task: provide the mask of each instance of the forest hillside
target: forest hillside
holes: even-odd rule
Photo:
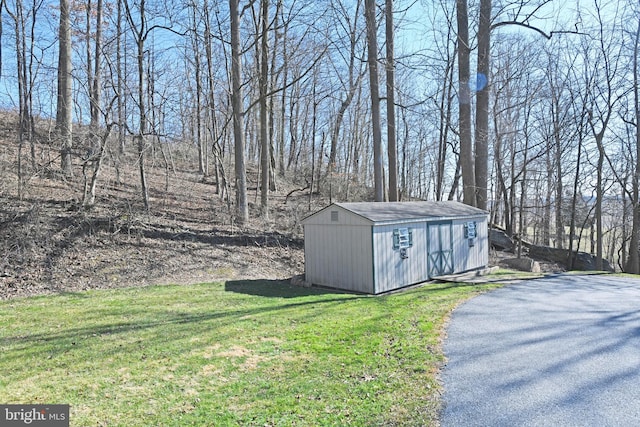
[[[303,273],[303,239],[299,221],[310,212],[328,202],[315,194],[311,199],[304,182],[300,186],[292,180],[280,179],[277,191],[273,192],[269,221],[261,220],[255,203],[257,171],[248,170],[250,220],[240,228],[234,222],[233,195],[217,194],[213,180],[193,171],[192,146],[152,147],[147,162],[147,176],[151,206],[148,212],[142,206],[136,157],[133,151],[106,153],[97,182],[95,203],[90,207],[82,206],[87,161],[82,156],[82,131],[77,132],[72,178],[60,174],[60,149],[48,142],[52,122],[37,123],[37,134],[33,146],[25,144],[20,153],[17,135],[17,115],[0,113],[0,298],[59,292],[72,292],[87,289],[171,283],[190,283],[235,278],[280,279]]]
[[[11,231],[3,265],[20,266],[39,257],[38,267],[54,271],[57,260],[70,257],[71,240],[126,237],[127,243],[161,233],[187,244],[190,233],[229,238],[255,234],[261,245],[291,247],[300,234],[299,219],[331,201],[457,200],[490,212],[490,221],[511,237],[559,251],[573,269],[576,250],[595,256],[595,270],[605,270],[605,259],[617,270],[640,275],[640,12],[638,0],[552,2],[547,0],[453,2],[348,0],[288,2],[281,1],[141,2],[120,0],[103,2],[0,2],[0,111],[15,111],[21,119],[4,120],[6,149],[0,155],[5,165],[1,194],[7,198],[4,228]],[[62,224],[41,223],[42,209],[54,209]],[[48,279],[52,287],[80,273],[73,271]],[[257,245],[245,239],[228,256]],[[6,281],[19,284],[23,273],[6,273]],[[119,274],[110,273],[108,281],[118,282]],[[116,272],[125,261],[108,266]],[[89,269],[86,277],[102,277]]]

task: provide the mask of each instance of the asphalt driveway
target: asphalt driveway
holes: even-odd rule
[[[585,276],[561,275],[511,285],[472,299],[455,310],[451,319],[444,347],[447,363],[441,377],[444,388],[444,407],[441,420],[442,427],[481,426],[640,426],[640,280],[603,275]]]

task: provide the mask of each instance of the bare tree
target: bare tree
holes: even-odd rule
[[[454,17],[446,4],[442,1],[440,6],[445,12],[446,31],[442,30],[443,42],[436,43],[436,46],[443,44],[438,53],[445,67],[439,76],[441,80],[439,87],[439,94],[434,99],[438,115],[437,131],[438,135],[438,151],[436,163],[435,194],[436,200],[442,200],[445,195],[445,177],[447,170],[448,149],[451,144],[453,152],[452,131],[456,127],[452,120],[455,95],[455,67],[457,51]],[[456,154],[454,162],[457,169],[454,173],[453,184],[449,194],[449,200],[453,199],[459,176],[460,161]],[[434,25],[434,35],[441,28]]]
[[[386,47],[387,60],[386,61],[386,84],[387,98],[386,102],[387,112],[387,134],[388,156],[389,184],[389,201],[398,201],[397,155],[396,140],[395,96],[395,74],[394,43],[393,2],[393,0],[385,0],[385,19]]]
[[[72,63],[72,52],[70,18],[70,5],[69,0],[60,0],[59,41],[58,72],[57,106],[56,121],[56,130],[61,142],[61,166],[63,173],[67,176],[72,176]]]
[[[195,127],[196,143],[198,147],[198,171],[205,178],[208,174],[208,162],[206,162],[208,150],[202,134],[202,109],[203,103],[201,98],[203,93],[202,82],[201,60],[200,45],[201,47],[200,29],[198,23],[197,10],[198,4],[194,3],[190,5],[192,12],[191,18],[192,20],[191,36],[192,48],[192,53],[194,60],[195,84],[196,84],[195,93],[196,100],[195,105]],[[209,13],[205,9],[204,13]]]
[[[469,84],[470,82],[470,53],[467,0],[456,0],[458,37],[457,39],[458,51],[458,79],[459,125],[460,151],[460,162],[462,175],[463,193],[463,199],[464,203],[472,206],[476,206],[476,187],[473,154],[471,124],[471,96]]]
[[[329,160],[328,158],[327,174],[329,175],[336,169],[337,163],[338,145],[345,114],[352,103],[357,91],[367,70],[360,68],[361,63],[358,59],[360,42],[361,37],[359,20],[362,1],[358,0],[355,3],[355,9],[353,13],[347,9],[343,2],[338,2],[332,10],[332,14],[335,14],[335,22],[343,22],[339,27],[348,31],[348,50],[349,56],[345,58],[347,63],[346,82],[342,82],[345,92],[333,122],[331,134]],[[341,73],[338,73],[338,79],[342,80]],[[344,57],[344,52],[340,54]]]
[[[633,170],[632,179],[631,207],[632,205],[632,226],[629,244],[629,248],[628,257],[625,264],[625,271],[632,274],[640,274],[640,91],[639,87],[640,83],[639,75],[640,37],[640,19],[639,17],[633,45],[633,95],[635,138],[635,164]]]
[[[125,101],[126,97],[124,93],[124,84],[123,43],[122,41],[124,33],[122,28],[123,20],[123,0],[117,0],[116,29],[116,66],[117,82],[116,86],[117,94],[117,105],[119,154],[124,153],[125,143],[125,133],[126,129],[125,116]],[[116,164],[117,181],[120,182],[119,175],[119,155]]]
[[[581,193],[580,188],[584,166],[585,146],[585,140],[587,139],[588,131],[587,117],[588,113],[587,90],[583,87],[578,86],[577,88],[569,87],[569,98],[572,108],[575,112],[572,116],[573,126],[576,130],[575,139],[576,148],[575,161],[575,167],[572,185],[572,194],[570,207],[568,254],[567,265],[569,269],[573,268],[578,250],[580,246],[581,231],[584,226],[580,227],[580,220],[578,212],[581,200]],[[568,71],[572,76],[572,81],[578,81],[580,77],[577,67],[574,63],[570,63]],[[591,84],[590,79],[584,83]],[[588,219],[584,218],[585,224]]]
[[[138,164],[141,187],[141,194],[144,208],[147,212],[150,208],[149,201],[149,195],[146,174],[146,149],[147,121],[147,114],[145,90],[146,85],[145,60],[145,43],[151,30],[147,23],[146,10],[146,0],[142,0],[137,4],[138,10],[139,26],[136,25],[136,20],[131,11],[128,0],[124,0],[124,4],[126,12],[126,16],[134,36],[137,48],[137,69],[138,77],[137,100],[139,117],[138,120],[138,128],[135,134],[135,139],[137,140],[138,160]]]
[[[18,132],[18,196],[21,200],[23,196],[24,178],[24,172],[22,151],[24,146],[25,141],[31,140],[32,136],[30,103],[29,100],[29,86],[27,58],[26,25],[26,20],[22,2],[17,0],[14,10],[10,10],[8,4],[3,3],[3,6],[13,22],[13,26],[15,34],[16,69],[17,74],[19,115]],[[2,10],[0,7],[0,15]]]
[[[513,37],[507,44],[497,45],[494,83],[492,85],[493,107],[492,113],[495,131],[494,154],[494,165],[497,184],[496,193],[496,202],[492,209],[495,217],[499,217],[510,235],[520,233],[523,237],[529,231],[524,217],[528,212],[531,180],[537,178],[532,166],[546,151],[542,147],[544,141],[534,123],[541,122],[533,116],[541,104],[537,96],[543,84],[537,76],[541,75],[531,69],[532,58],[539,56],[537,52],[524,49],[526,39]]]
[[[604,196],[604,166],[607,155],[604,141],[604,137],[621,96],[615,86],[618,78],[621,45],[616,42],[613,32],[604,21],[600,2],[596,1],[594,5],[596,10],[597,18],[597,35],[595,47],[589,42],[584,46],[586,59],[585,72],[595,77],[593,85],[587,85],[589,108],[587,119],[595,141],[598,153],[596,172],[597,181],[596,186],[595,214],[596,228],[596,270],[603,270],[603,238],[602,207]],[[591,56],[595,62],[590,61]],[[586,78],[591,78],[587,74]]]
[[[282,81],[283,89],[280,95],[279,135],[278,140],[278,173],[281,177],[285,175],[285,141],[287,93],[288,67],[288,55],[287,51],[288,47],[288,30],[290,20],[283,18],[281,33],[278,29],[278,18],[280,14],[284,14],[282,0],[277,0],[277,6],[276,11],[274,51],[273,57],[276,58],[276,51],[279,40],[282,48]]]
[[[91,1],[88,1],[86,5],[86,21],[87,29],[86,33],[87,41],[87,67],[88,85],[90,105],[90,125],[93,131],[99,126],[100,110],[102,86],[101,81],[102,59],[102,40],[103,18],[103,0],[97,0],[96,8],[94,13]],[[95,13],[95,35],[92,36],[91,21]],[[93,56],[91,52],[91,41],[93,38]]]
[[[270,176],[270,159],[271,145],[269,136],[268,121],[268,101],[267,96],[268,88],[269,67],[268,57],[269,49],[268,40],[269,20],[268,16],[269,6],[269,0],[261,0],[260,24],[261,30],[259,85],[259,101],[261,156],[261,209],[263,218],[268,219],[269,180]]]
[[[478,52],[476,86],[476,112],[475,135],[475,166],[476,206],[486,210],[487,206],[488,174],[488,165],[489,105],[490,49],[491,19],[492,7],[491,0],[480,0],[480,12],[478,27]]]
[[[235,148],[235,175],[237,220],[240,224],[244,224],[248,219],[248,208],[245,159],[244,148],[244,127],[242,98],[241,63],[240,29],[238,4],[238,0],[229,0],[231,35],[231,69],[232,89],[231,94]]]
[[[567,159],[575,149],[576,135],[578,131],[574,122],[575,109],[572,101],[570,72],[575,61],[575,54],[572,58],[568,54],[568,44],[550,43],[544,50],[545,54],[539,58],[544,59],[544,74],[546,83],[542,86],[541,91],[543,107],[538,111],[538,120],[542,127],[542,136],[546,142],[547,148],[545,157],[546,177],[546,188],[543,189],[544,205],[542,237],[544,245],[550,245],[552,237],[556,248],[561,249],[565,247],[564,215],[566,191],[565,180],[571,169]]]
[[[227,180],[223,160],[224,151],[221,146],[220,142],[223,132],[220,131],[217,123],[216,104],[215,85],[213,47],[214,40],[209,8],[208,1],[204,0],[203,3],[204,25],[205,25],[204,34],[205,53],[207,65],[208,99],[209,132],[212,140],[212,149],[214,157],[215,170],[216,193],[228,197],[227,188]]]
[[[95,203],[97,182],[106,150],[108,140],[113,124],[108,125],[106,131],[100,128],[100,116],[108,118],[111,112],[111,106],[105,116],[101,114],[102,83],[101,79],[102,65],[102,40],[103,18],[103,0],[98,0],[94,11],[91,0],[85,5],[86,19],[86,24],[87,86],[89,94],[90,120],[89,128],[91,143],[91,147],[87,156],[83,160],[83,173],[85,185],[82,203],[83,207],[92,207]],[[91,22],[95,15],[95,35],[93,32]],[[91,171],[90,178],[88,171]]]
[[[471,141],[471,117],[469,84],[469,55],[470,51],[469,38],[467,0],[457,0],[458,46],[460,118],[461,161],[465,203],[476,205],[485,210],[487,206],[488,182],[488,147],[489,125],[489,93],[490,65],[491,31],[502,26],[513,25],[524,27],[535,31],[549,39],[554,33],[548,34],[529,23],[529,19],[551,0],[542,0],[536,5],[531,5],[533,10],[528,13],[522,13],[530,5],[528,1],[517,2],[506,5],[514,9],[511,14],[514,19],[499,22],[492,24],[492,0],[480,0],[477,40],[478,46],[477,73],[475,81],[476,101],[475,140],[475,151]],[[475,161],[471,162],[474,154]]]
[[[375,0],[365,0],[365,18],[367,30],[368,54],[367,58],[369,71],[369,79],[371,95],[371,115],[373,142],[374,184],[375,201],[380,202],[384,201],[384,190],[382,150],[380,115],[380,103],[377,58],[378,49],[377,46],[377,35],[376,10]]]
[[[86,159],[83,163],[84,189],[83,194],[82,205],[85,209],[95,206],[97,182],[103,166],[104,159],[108,149],[108,144],[112,128],[118,123],[110,122],[99,132],[95,131],[95,133],[92,137],[98,139],[94,143],[90,157]],[[117,94],[111,101],[103,114],[105,123],[111,114],[112,108],[117,98]],[[100,113],[103,110],[99,109]]]

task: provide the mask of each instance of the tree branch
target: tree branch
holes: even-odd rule
[[[539,28],[523,22],[515,21],[502,21],[492,25],[491,30],[497,29],[497,28],[511,25],[523,27],[529,29],[538,33],[544,37],[548,40],[550,40],[554,34],[570,34],[585,35],[589,36],[589,34],[580,32],[577,29],[577,23],[576,26],[576,30],[566,30],[552,31],[548,33],[545,32]]]
[[[326,46],[325,48],[312,63],[302,74],[285,85],[279,88],[273,90],[265,94],[266,98],[270,97],[292,86],[304,78],[308,73],[312,71],[320,60],[324,56],[328,49]],[[247,114],[249,110],[260,102],[261,98],[258,98],[249,105],[243,113],[243,114]]]

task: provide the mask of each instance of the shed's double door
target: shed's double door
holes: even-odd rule
[[[453,246],[452,221],[447,222],[429,223],[427,227],[428,241],[427,252],[428,250],[428,275],[430,278],[453,273],[454,269],[453,254]]]

